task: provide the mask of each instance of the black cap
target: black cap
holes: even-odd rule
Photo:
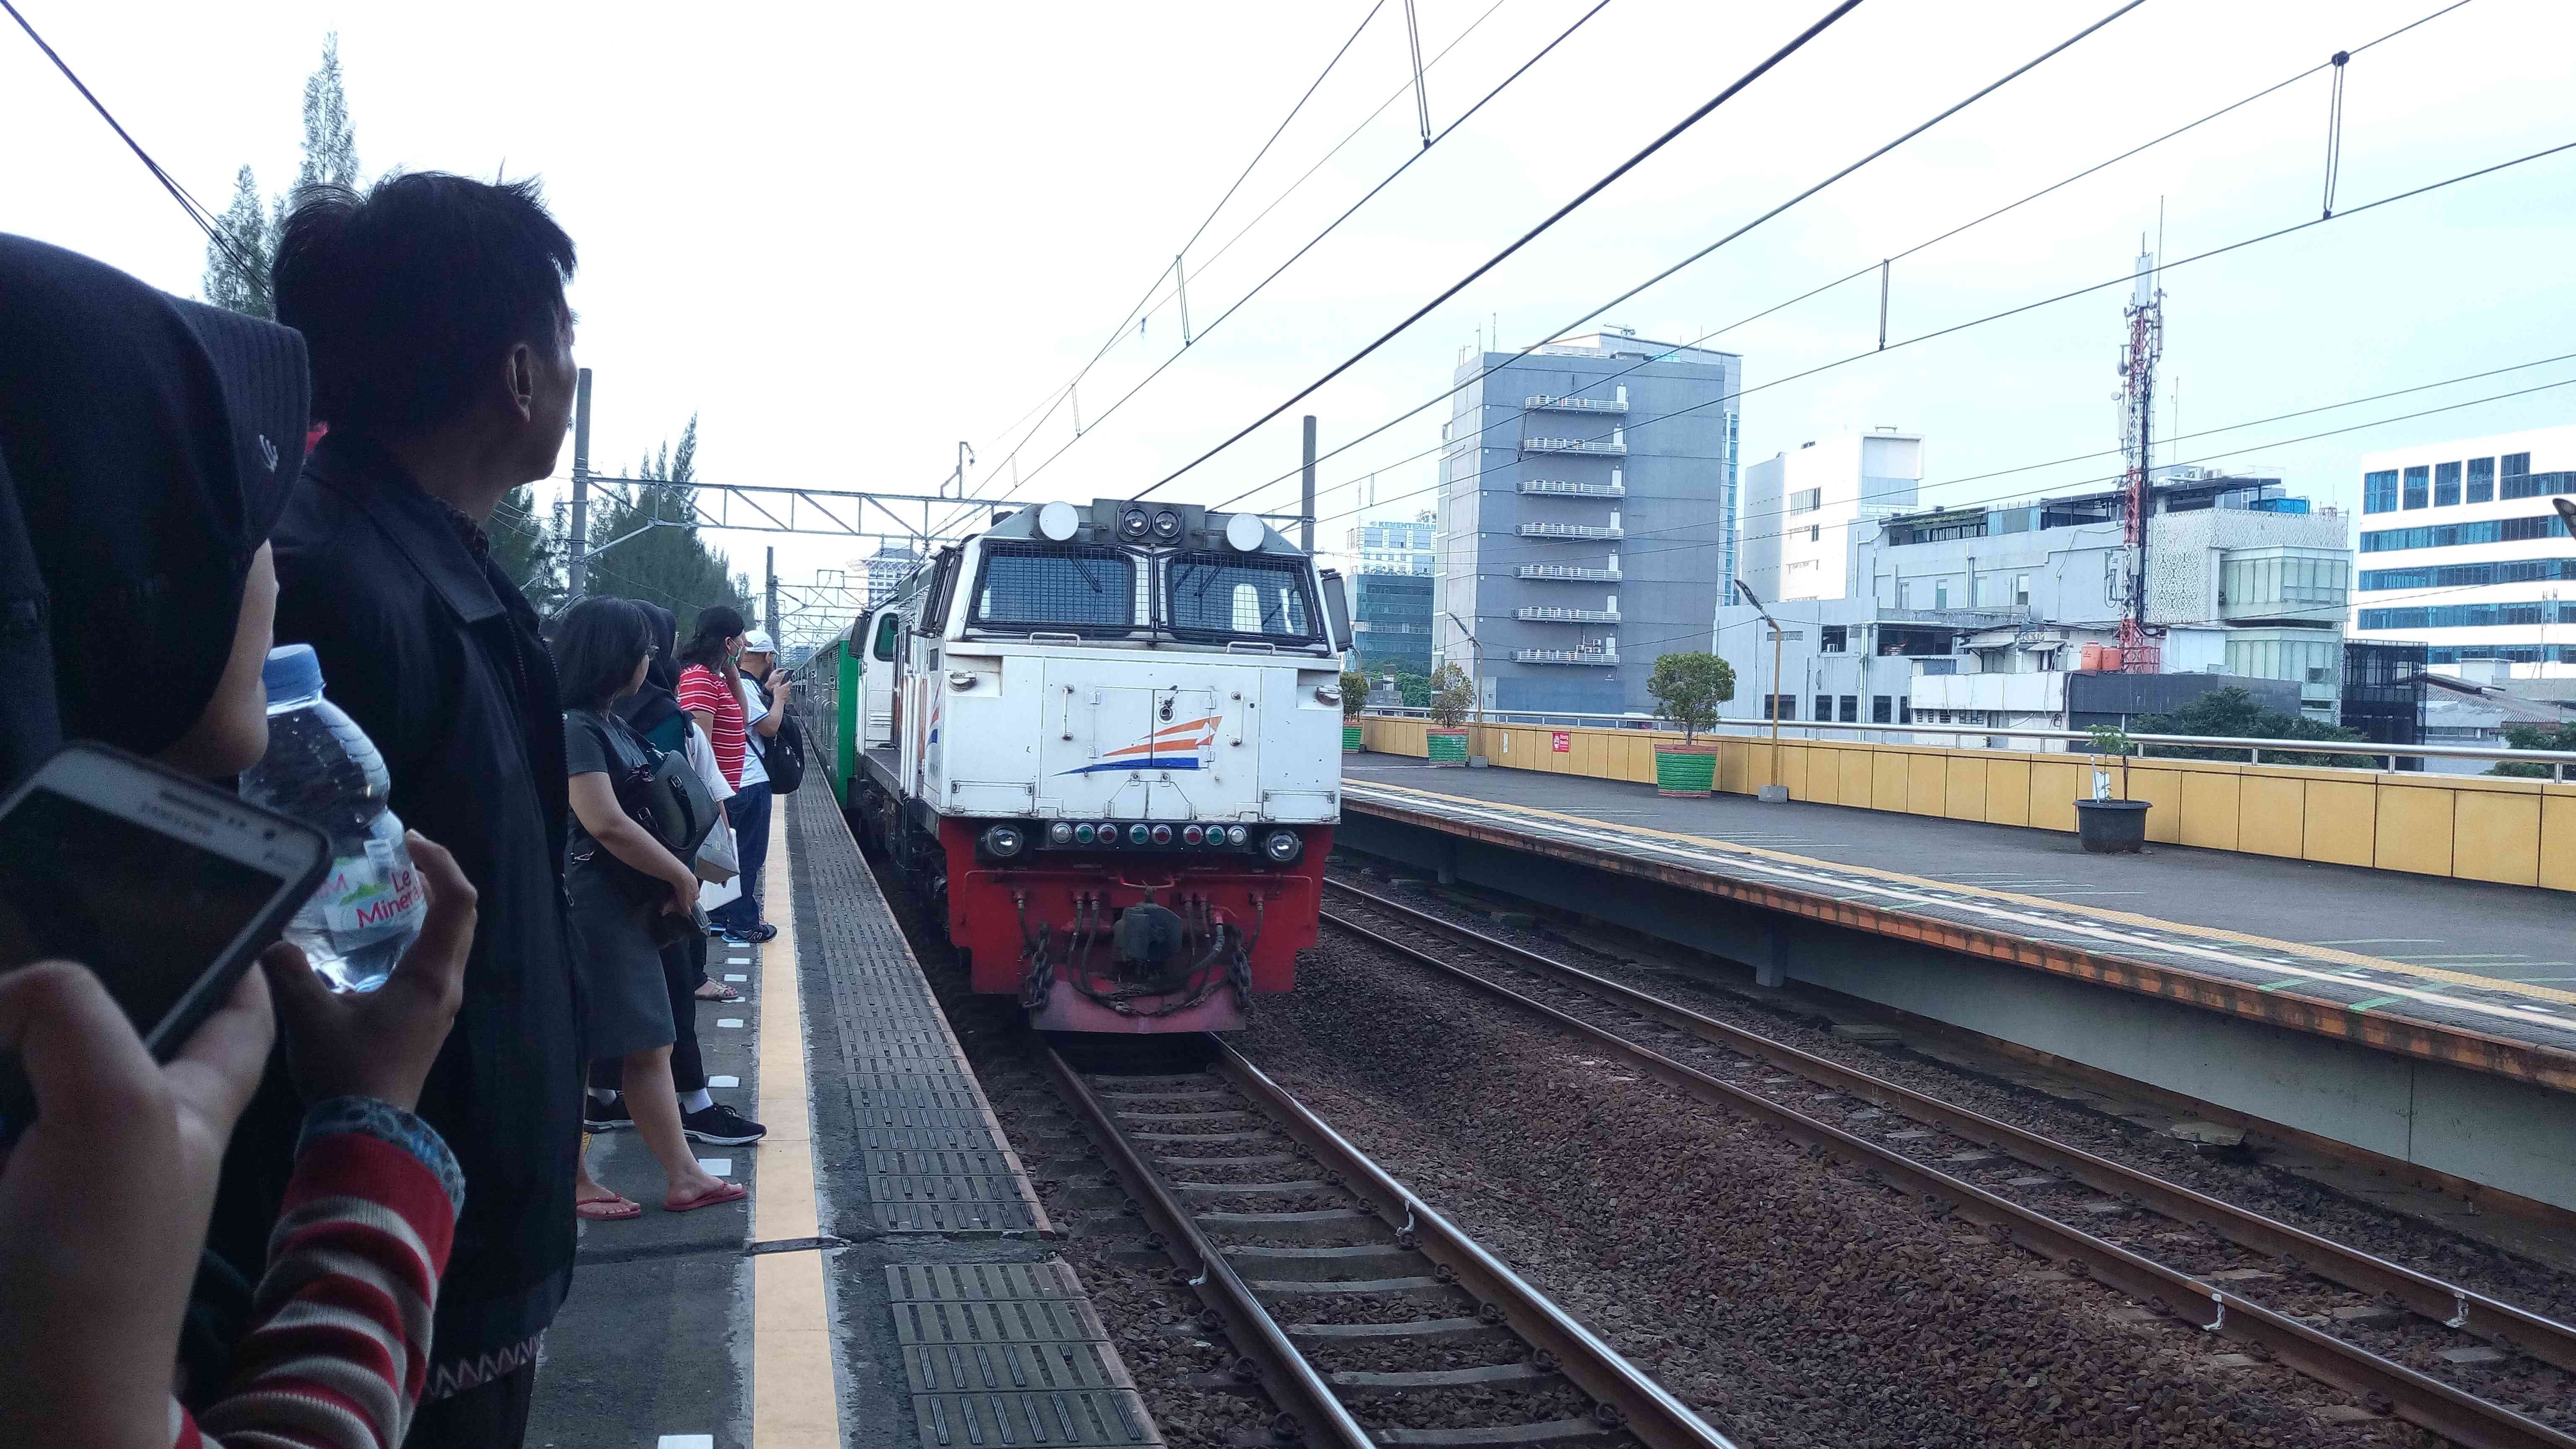
[[[30,239],[0,234],[0,472],[9,484],[4,535],[22,528],[36,577],[0,546],[0,595],[32,597],[46,627],[63,737],[95,737],[148,755],[174,744],[204,711],[229,656],[249,564],[281,511],[302,462],[310,383],[302,338],[289,328],[167,295],[101,262]]]

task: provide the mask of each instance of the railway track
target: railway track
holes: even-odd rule
[[[2053,1260],[2064,1272],[2108,1283],[2160,1317],[2227,1336],[2255,1353],[2360,1397],[2365,1405],[2478,1449],[2576,1448],[2575,1329],[2023,1129],[1919,1093],[1328,877],[1326,895],[1375,919],[1327,908],[1324,922],[1569,1030],[1634,1069],[1701,1099],[1776,1124],[1811,1152],[1841,1158],[1922,1199],[1925,1210],[1979,1224],[1993,1238]],[[2519,1404],[2501,1403],[2336,1334],[2370,1331],[2394,1354],[2461,1369],[2521,1366]],[[1423,946],[1464,947],[1493,959],[1499,969],[1482,973]]]
[[[1731,1442],[1413,1194],[1233,1050],[1210,1037],[1208,1070],[1170,1076],[1085,1075],[1051,1047],[1038,1047],[1043,1067],[1136,1200],[1136,1206],[1207,1308],[1205,1327],[1223,1327],[1240,1354],[1231,1376],[1266,1392],[1309,1447],[1645,1445],[1652,1449],[1732,1449]]]

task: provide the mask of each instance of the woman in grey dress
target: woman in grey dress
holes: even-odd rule
[[[592,598],[573,605],[558,623],[553,646],[562,691],[572,823],[565,870],[587,1049],[593,1058],[619,1061],[623,1094],[642,1137],[667,1176],[666,1211],[681,1212],[746,1198],[746,1188],[713,1176],[700,1167],[684,1133],[670,1066],[675,1030],[652,926],[655,914],[687,914],[699,894],[696,873],[623,812],[616,796],[615,781],[652,760],[647,746],[613,712],[613,704],[641,687],[653,650],[650,622],[638,606],[619,598]],[[586,1220],[603,1221],[637,1217],[642,1206],[594,1182],[584,1164],[577,1169],[575,1212]]]

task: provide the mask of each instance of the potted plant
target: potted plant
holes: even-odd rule
[[[1683,726],[1683,742],[1657,741],[1654,757],[1658,795],[1681,797],[1706,797],[1713,792],[1717,749],[1713,743],[1696,742],[1696,733],[1717,723],[1719,704],[1732,700],[1736,683],[1729,663],[1706,652],[1670,652],[1658,657],[1646,688],[1664,716]]]
[[[1428,762],[1436,766],[1465,766],[1468,758],[1468,733],[1461,725],[1475,704],[1473,687],[1467,672],[1446,662],[1433,672],[1430,708],[1433,725],[1425,732]]]
[[[1341,705],[1344,721],[1342,736],[1343,753],[1360,753],[1363,749],[1363,730],[1359,720],[1365,707],[1369,684],[1365,672],[1353,666],[1340,676]]]
[[[2093,797],[2076,800],[2081,847],[2088,853],[2141,853],[2145,837],[2145,824],[2150,802],[2128,799],[2128,761],[2138,748],[2124,730],[2116,726],[2102,725],[2090,729],[2090,743],[2095,765]],[[2102,766],[2104,756],[2119,760],[2118,797],[2109,796],[2111,776]]]

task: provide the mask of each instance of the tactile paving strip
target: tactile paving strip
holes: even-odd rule
[[[1025,1231],[1049,1226],[1035,1194],[949,1033],[925,977],[825,789],[789,796],[799,840],[800,894],[814,903],[818,926],[809,939],[826,969],[844,1080],[864,1151],[874,1226],[892,1232]]]
[[[1071,1267],[1060,1262],[1002,1264],[894,1264],[885,1269],[903,1361],[924,1449],[1031,1449],[1035,1446],[1156,1446],[1163,1441]]]

